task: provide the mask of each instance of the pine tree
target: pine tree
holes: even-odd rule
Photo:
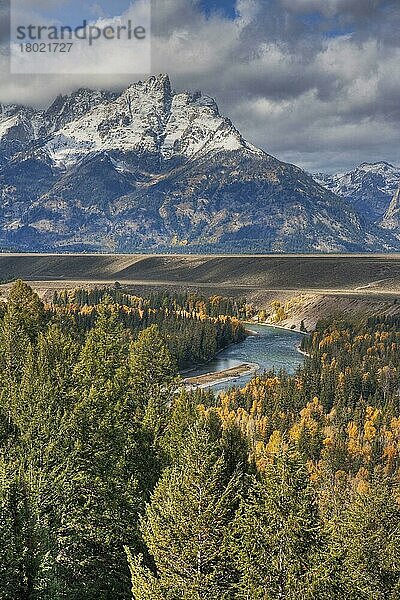
[[[177,368],[157,325],[152,325],[140,332],[136,341],[132,343],[130,351],[130,359],[131,381],[134,388],[146,398],[146,392],[157,388],[161,390],[176,382]]]
[[[342,581],[346,590],[346,597],[350,600],[395,600],[400,597],[400,537],[399,524],[400,520],[399,487],[380,474],[376,474],[373,478],[348,495],[346,508],[333,525],[333,540],[336,550],[342,556],[342,570],[338,576]]]
[[[130,345],[130,378],[132,406],[142,413],[144,426],[157,438],[165,428],[168,408],[178,384],[177,367],[161,335],[157,325],[152,325],[138,334],[138,339]]]
[[[67,590],[69,600],[81,600],[84,589],[86,600],[109,599],[124,599],[129,591],[129,571],[124,558],[123,544],[128,544],[137,549],[138,539],[137,521],[148,495],[149,480],[153,475],[150,467],[152,452],[133,414],[128,411],[126,404],[128,385],[128,348],[129,338],[118,321],[111,305],[104,303],[94,328],[88,333],[74,370],[73,386],[70,392],[70,408],[63,414],[58,441],[53,450],[63,468],[53,482],[58,501],[55,507],[59,550],[58,569],[59,579]]]
[[[129,343],[129,334],[119,322],[117,314],[109,303],[109,299],[105,298],[98,311],[98,316],[95,325],[88,333],[75,370],[77,380],[80,385],[89,390],[93,383],[108,382],[126,378],[127,362]]]
[[[16,312],[20,318],[26,332],[33,340],[45,323],[46,315],[43,304],[36,293],[33,291],[31,287],[21,280],[17,280],[11,287],[8,297],[8,309]]]
[[[3,319],[0,325],[0,367],[2,375],[0,385],[6,387],[12,385],[20,379],[24,364],[26,355],[31,345],[31,341],[24,325],[23,321],[15,308],[9,306]]]
[[[233,525],[233,544],[236,560],[236,565],[240,573],[239,597],[248,600],[280,599],[291,600],[314,598],[316,584],[314,580],[317,575],[317,556],[322,548],[321,525],[318,516],[315,495],[310,485],[306,467],[297,454],[291,450],[280,450],[273,463],[265,465],[265,471],[259,478],[253,477],[250,487],[241,504]]]
[[[227,544],[228,527],[237,505],[239,486],[238,473],[226,480],[227,467],[205,423],[192,428],[176,464],[166,469],[156,487],[141,526],[143,538],[150,556],[149,564],[155,564],[155,575],[137,559],[131,561],[133,600],[149,600],[155,598],[181,598],[187,600],[219,600],[233,598],[233,586],[236,574],[230,560]]]
[[[27,467],[17,460],[9,457],[7,461],[0,460],[0,600],[29,600],[33,599],[48,600],[61,600],[60,589],[57,581],[55,565],[57,553],[57,541],[49,521],[49,514],[45,513],[46,502],[51,502],[52,492],[46,484],[46,479],[40,471],[36,471],[31,467]]]
[[[196,423],[199,417],[198,406],[201,400],[196,393],[192,393],[182,390],[179,394],[175,394],[170,407],[166,427],[159,442],[167,461],[172,462],[177,460],[183,449],[187,444],[187,438],[191,429]]]

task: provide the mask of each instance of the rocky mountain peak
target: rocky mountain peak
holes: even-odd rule
[[[64,167],[82,159],[88,152],[103,151],[146,153],[154,155],[156,162],[170,160],[181,161],[200,152],[209,152],[219,150],[233,151],[243,147],[252,152],[261,152],[245,142],[230,120],[221,116],[215,100],[198,92],[191,93],[186,91],[178,93],[173,91],[169,77],[162,74],[132,84],[117,97],[112,97],[80,90],[71,96],[58,98],[46,114],[46,118],[50,113],[53,124],[52,137],[45,146],[55,165]]]
[[[161,74],[132,84],[120,93],[80,89],[70,94],[59,96],[46,111],[20,108],[2,108],[0,115],[0,196],[4,198],[0,210],[0,243],[5,247],[22,249],[109,250],[129,251],[143,249],[189,248],[245,251],[341,251],[394,250],[398,244],[390,231],[366,224],[349,201],[323,187],[301,169],[278,160],[247,142],[228,117],[221,115],[215,100],[199,91],[173,91],[168,75]],[[370,173],[378,182],[382,175]]]
[[[150,101],[159,102],[164,105],[169,105],[171,101],[172,89],[169,75],[161,74],[157,76],[152,76],[145,80],[132,83],[122,94],[123,97],[142,98],[146,98]]]
[[[150,114],[157,115],[161,120],[161,122],[165,122],[170,112],[172,102],[173,94],[170,80],[168,75],[153,76],[146,80],[131,84],[120,96],[113,107],[117,111],[126,109],[131,121],[135,122],[135,115],[145,120]],[[161,131],[156,134],[160,135]]]
[[[400,181],[400,167],[396,167],[385,161],[380,161],[371,163],[364,162],[354,169],[346,173],[339,173],[331,175],[323,174],[314,174],[315,179],[328,189],[351,202],[356,209],[370,222],[379,222],[385,213],[398,186]]]
[[[110,92],[81,88],[67,95],[59,95],[45,112],[43,116],[44,123],[47,127],[49,133],[54,132],[68,124],[70,122],[77,119],[101,103],[111,101],[118,96]]]
[[[393,165],[385,161],[378,161],[373,163],[363,162],[355,169],[356,171],[361,170],[367,172],[378,172],[385,171],[389,172],[397,169]]]

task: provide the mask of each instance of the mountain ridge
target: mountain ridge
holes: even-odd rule
[[[384,160],[371,163],[363,162],[352,170],[344,173],[330,174],[318,173],[314,174],[314,178],[331,191],[346,199],[371,223],[379,223],[387,210],[395,192],[400,183],[400,168]]]
[[[295,251],[392,251],[398,249],[398,242],[391,232],[366,222],[349,203],[327,189],[299,167],[282,162],[246,141],[228,117],[221,116],[216,101],[200,92],[175,92],[167,75],[163,74],[132,84],[120,94],[82,89],[65,96],[59,96],[48,109],[41,111],[24,107],[0,108],[0,243],[5,248],[23,250],[139,251],[171,248],[286,252]]]

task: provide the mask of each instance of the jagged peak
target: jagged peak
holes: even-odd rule
[[[396,169],[396,167],[390,163],[386,161],[382,160],[383,161],[369,162],[364,162],[359,165],[355,170],[372,170],[376,168],[382,167],[383,169],[387,168],[392,169]]]
[[[93,90],[89,88],[82,87],[75,90],[70,93],[64,94],[59,94],[50,105],[45,112],[46,114],[50,114],[56,110],[60,110],[63,106],[71,104],[79,99],[98,100],[102,100],[111,99],[117,95],[110,92],[103,90]]]
[[[60,94],[42,115],[37,127],[38,137],[42,137],[48,151],[56,166],[70,165],[80,160],[88,153],[96,150],[107,151],[147,153],[151,155],[159,154],[161,160],[195,157],[200,153],[241,150],[262,155],[262,151],[247,143],[230,119],[220,114],[216,100],[200,91],[174,92],[168,74],[158,74],[132,84],[119,94],[80,88],[69,94]]]
[[[131,83],[122,94],[124,94],[130,91],[135,90],[135,91],[140,90],[146,93],[154,91],[160,91],[169,96],[172,92],[171,82],[168,74],[160,74],[158,75],[153,75],[146,79]]]

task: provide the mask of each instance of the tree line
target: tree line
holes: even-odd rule
[[[110,288],[88,289],[79,288],[75,290],[55,292],[49,310],[57,315],[70,317],[77,334],[89,331],[94,325],[98,316],[98,306],[105,302],[113,309],[119,322],[136,337],[140,331],[154,324],[158,327],[173,357],[180,368],[186,368],[210,360],[220,350],[233,343],[237,343],[244,340],[246,335],[245,330],[239,318],[245,311],[245,302],[219,296],[207,298],[194,293],[181,293],[155,292],[144,298],[133,295],[117,286]]]

